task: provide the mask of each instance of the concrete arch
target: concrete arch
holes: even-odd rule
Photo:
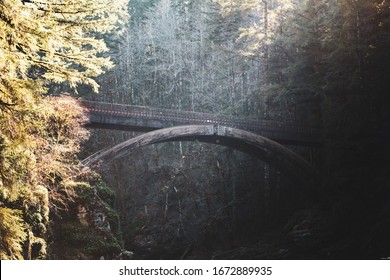
[[[178,141],[192,141],[197,140],[201,142],[211,143],[230,147],[237,150],[247,153],[275,166],[282,172],[293,178],[297,179],[307,188],[313,189],[319,185],[319,176],[315,168],[300,156],[277,142],[253,133],[234,128],[216,125],[186,125],[161,129],[143,134],[125,141],[112,147],[100,151],[94,154],[82,161],[83,165],[92,167],[107,163],[123,156],[140,147],[163,142]]]

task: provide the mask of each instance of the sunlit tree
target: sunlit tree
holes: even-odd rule
[[[77,161],[75,157],[80,141],[86,137],[85,130],[81,129],[82,119],[82,111],[71,98],[52,99],[43,97],[47,92],[47,87],[53,83],[68,83],[73,89],[79,84],[89,85],[97,92],[98,84],[92,79],[113,66],[112,62],[103,53],[108,50],[101,34],[116,31],[127,19],[127,1],[94,0],[63,0],[59,1],[45,0],[2,0],[0,4],[0,218],[0,258],[18,259],[31,257],[31,247],[34,242],[41,244],[39,258],[45,254],[45,235],[49,217],[49,209],[63,208],[75,182]]]

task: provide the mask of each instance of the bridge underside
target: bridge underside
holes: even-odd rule
[[[305,160],[297,154],[276,142],[259,135],[239,129],[216,125],[189,125],[187,126],[172,127],[149,132],[138,136],[125,141],[113,147],[98,152],[82,161],[83,164],[89,166],[97,166],[104,164],[128,154],[133,150],[147,145],[172,141],[192,141],[197,140],[201,142],[216,144],[230,147],[241,151],[258,158],[268,163],[273,165],[288,176],[299,180],[304,185],[310,188],[320,180],[317,171]]]

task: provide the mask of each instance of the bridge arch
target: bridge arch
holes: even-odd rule
[[[273,165],[284,173],[291,177],[299,180],[306,189],[309,187],[311,193],[315,186],[319,181],[319,176],[315,168],[299,155],[289,149],[278,143],[265,137],[246,131],[240,129],[217,125],[186,125],[161,129],[146,133],[127,140],[110,148],[107,148],[98,152],[83,160],[82,164],[86,166],[93,167],[108,163],[125,155],[138,148],[149,145],[158,143],[176,141],[193,141],[197,140],[201,142],[210,143],[226,146],[247,153]]]

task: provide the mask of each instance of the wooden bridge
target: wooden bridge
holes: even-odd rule
[[[190,141],[197,140],[203,142],[227,146],[245,152],[261,159],[273,165],[293,178],[297,179],[309,187],[319,182],[318,172],[306,160],[281,144],[285,144],[311,146],[320,144],[320,134],[318,129],[296,126],[268,120],[247,120],[233,117],[185,111],[179,111],[127,105],[87,101],[79,101],[88,113],[90,118],[89,125],[91,127],[137,131],[143,131],[147,133],[135,137],[109,148],[101,150],[85,159],[81,163],[87,166],[96,166],[102,163],[106,163],[125,155],[137,148],[152,144],[171,141]]]
[[[137,131],[146,132],[169,127],[188,125],[218,125],[227,127],[236,128],[254,133],[273,140],[282,144],[311,146],[320,144],[320,130],[316,128],[299,125],[291,123],[269,120],[246,119],[229,116],[195,112],[164,109],[109,103],[89,101],[79,101],[89,114],[90,122],[89,127]]]

